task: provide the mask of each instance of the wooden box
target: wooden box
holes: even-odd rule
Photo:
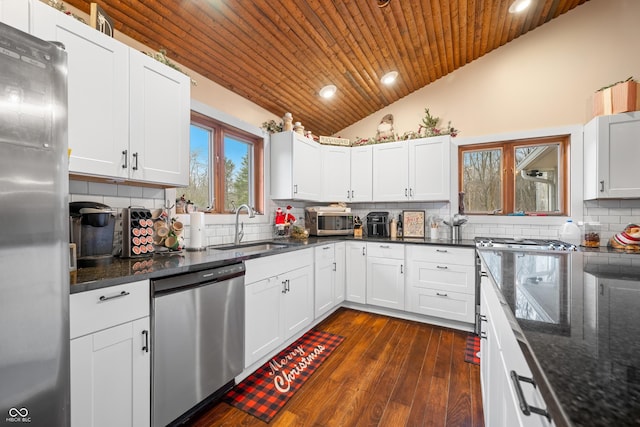
[[[629,81],[616,84],[609,88],[596,92],[593,98],[593,116],[607,115],[640,110],[640,101],[638,87],[638,83],[633,81]]]

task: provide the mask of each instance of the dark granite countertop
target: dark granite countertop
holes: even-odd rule
[[[591,426],[639,426],[640,420],[640,255],[615,252],[605,249],[568,253],[478,250],[491,275],[509,306],[511,317],[515,319],[524,337],[520,340],[526,357],[528,350],[532,371],[538,382],[543,381],[550,386],[551,393],[540,388],[557,425]],[[553,412],[554,399],[562,411]]]
[[[311,237],[304,241],[300,241],[289,239],[279,239],[275,242],[287,244],[287,247],[267,252],[251,253],[243,253],[237,250],[220,250],[210,247],[203,251],[186,251],[165,253],[143,258],[112,258],[102,265],[80,268],[71,274],[71,281],[70,294],[87,291],[139,280],[159,278],[222,266],[230,263],[297,250],[303,247],[311,247],[329,242],[342,241],[355,241],[439,245],[470,247],[474,247],[474,242],[470,240],[463,240],[459,242],[453,242],[445,240],[415,239],[363,238],[350,237]],[[242,242],[247,244],[260,242]]]

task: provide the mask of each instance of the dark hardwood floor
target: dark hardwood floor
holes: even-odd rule
[[[216,404],[196,420],[194,425],[200,427],[223,426],[394,426],[437,426],[442,427],[483,426],[483,418],[479,366],[464,362],[465,340],[467,333],[430,325],[341,308],[315,328],[344,336],[345,340],[315,372],[269,424],[224,403]]]

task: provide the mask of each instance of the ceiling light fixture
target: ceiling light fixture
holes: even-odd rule
[[[391,71],[382,76],[380,82],[386,85],[389,85],[395,81],[398,75],[398,71]]]
[[[319,93],[320,96],[326,99],[333,97],[337,90],[337,87],[334,85],[327,85],[320,90]]]
[[[510,14],[511,13],[518,13],[523,11],[529,7],[531,3],[531,0],[515,0],[510,6],[508,10]]]

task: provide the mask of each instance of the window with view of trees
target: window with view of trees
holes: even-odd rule
[[[196,113],[192,113],[190,140],[190,177],[189,186],[183,191],[186,198],[202,208],[209,207],[214,213],[232,213],[236,206],[247,204],[262,212],[262,162],[263,150],[262,139]]]
[[[464,192],[465,212],[471,214],[511,214],[516,213],[558,215],[566,215],[567,181],[567,165],[568,137],[563,137],[511,141],[496,143],[460,146],[459,155],[460,191]]]

